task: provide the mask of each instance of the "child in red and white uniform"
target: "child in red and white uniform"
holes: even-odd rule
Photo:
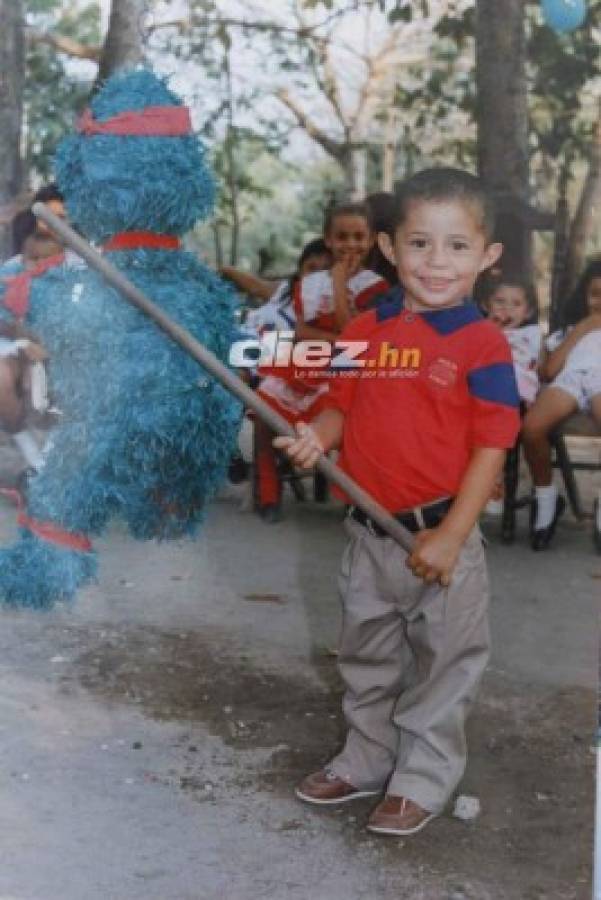
[[[330,269],[306,276],[295,286],[294,303],[297,320],[295,335],[297,340],[321,340],[334,341],[351,319],[371,306],[377,297],[385,293],[390,285],[380,276],[365,267],[365,261],[376,241],[369,210],[363,203],[337,206],[327,216],[324,229],[324,241],[332,255],[333,264]],[[286,368],[275,367],[259,370],[264,376],[259,389],[261,397],[292,424],[317,414],[329,389],[328,380],[313,377],[300,379],[296,367],[291,365]],[[256,422],[256,462],[258,474],[257,509],[266,521],[278,521],[281,487],[277,476],[276,461],[271,442],[273,435],[263,423]]]

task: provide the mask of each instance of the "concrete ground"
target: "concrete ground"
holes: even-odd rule
[[[586,527],[562,522],[553,551],[535,556],[526,546],[524,514],[518,542],[510,548],[499,544],[496,521],[486,523],[493,586],[492,616],[495,653],[469,728],[470,764],[460,792],[479,798],[483,812],[470,824],[446,814],[413,839],[378,839],[363,830],[370,801],[320,812],[295,800],[291,787],[304,774],[325,761],[341,740],[340,690],[334,653],[339,618],[334,582],[343,539],[337,507],[288,504],[284,523],[269,527],[242,510],[234,489],[216,504],[204,533],[196,541],[157,545],[135,543],[117,523],[98,545],[101,560],[99,582],[81,593],[76,604],[46,614],[0,609],[0,744],[4,761],[0,810],[0,900],[401,900],[590,900],[593,823],[599,583],[601,568]],[[0,504],[0,542],[7,542],[15,532],[13,510]],[[3,473],[17,465],[5,447],[0,462]]]

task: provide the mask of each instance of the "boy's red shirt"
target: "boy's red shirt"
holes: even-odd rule
[[[377,307],[353,320],[341,335],[341,341],[366,341],[368,345],[361,358],[377,362],[357,371],[344,367],[330,382],[330,390],[323,402],[324,406],[341,410],[345,416],[343,442],[339,465],[389,511],[393,513],[457,494],[474,447],[508,448],[514,445],[519,429],[519,401],[509,345],[500,329],[484,319],[473,303],[425,313],[412,313],[403,309],[402,289],[395,287]],[[399,353],[396,368],[380,368],[377,363],[386,350]]]

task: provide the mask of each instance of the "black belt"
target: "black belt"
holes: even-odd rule
[[[454,498],[447,498],[442,500],[401,513],[393,514],[394,518],[412,533],[416,533],[426,528],[433,528],[440,524],[453,502]],[[350,506],[349,511],[350,517],[365,527],[373,534],[378,537],[388,537],[388,533],[382,527],[359,508]]]

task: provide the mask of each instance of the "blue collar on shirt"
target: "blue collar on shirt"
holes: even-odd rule
[[[468,298],[461,305],[450,308],[417,313],[433,328],[441,335],[449,335],[472,323],[483,319],[483,315],[472,300]],[[402,286],[395,286],[390,292],[385,295],[375,308],[376,318],[378,322],[384,321],[400,314],[404,308],[404,300]]]

